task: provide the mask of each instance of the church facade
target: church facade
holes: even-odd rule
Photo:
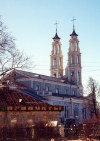
[[[45,100],[48,103],[52,105],[57,105],[64,106],[64,111],[62,111],[60,116],[61,120],[64,124],[68,124],[72,119],[73,123],[75,123],[77,124],[89,118],[90,112],[89,114],[87,105],[88,101],[83,95],[82,76],[81,58],[81,54],[80,52],[78,36],[75,31],[74,27],[73,26],[73,31],[71,35],[70,36],[68,54],[68,61],[65,69],[65,73],[64,75],[63,60],[63,56],[62,51],[60,38],[57,33],[57,29],[56,28],[56,33],[53,39],[52,46],[52,48],[50,58],[50,72],[51,76],[48,76],[40,74],[33,73],[25,71],[18,70],[14,70],[14,73],[16,73],[16,80],[17,82],[22,84],[27,87],[29,91],[28,93],[29,95],[33,95],[33,94],[42,96]]]

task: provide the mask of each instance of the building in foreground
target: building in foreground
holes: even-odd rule
[[[55,121],[57,125],[57,120],[59,123],[60,115],[60,111],[63,110],[62,107],[58,106],[53,106],[45,102],[45,99],[40,96],[36,95],[29,95],[27,89],[21,85],[15,85],[9,84],[11,85],[0,85],[0,131],[1,129],[1,128],[5,128],[20,127],[25,128],[30,127],[34,127],[37,123],[41,123],[42,122],[46,124],[55,124]]]

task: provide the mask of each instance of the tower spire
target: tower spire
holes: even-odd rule
[[[69,41],[69,45],[68,58],[68,63],[66,69],[66,77],[70,83],[71,82],[73,84],[77,85],[79,87],[81,95],[82,94],[83,94],[82,80],[81,73],[82,73],[81,70],[81,55],[79,45],[79,41],[77,37],[78,36],[75,31],[74,22],[76,19],[75,20],[73,16],[73,30],[72,34],[70,34],[71,37]]]
[[[73,23],[73,30],[72,34],[69,35],[73,37],[74,36],[76,36],[77,38],[78,34],[76,34],[75,29],[74,21],[76,20],[73,16],[73,19],[71,20]]]
[[[57,33],[57,27],[59,23],[56,21],[56,23],[54,24],[56,27],[56,35]]]
[[[57,20],[55,24],[56,28],[56,32],[55,35],[53,39],[52,45],[52,49],[50,57],[51,62],[50,71],[52,77],[54,77],[61,78],[63,75],[63,58],[61,46],[60,38],[57,33],[57,24],[58,26]]]
[[[56,33],[53,39],[56,40],[54,39],[60,40],[60,38],[57,33],[57,27],[59,23],[56,21],[56,23],[54,24],[56,27]]]
[[[72,20],[71,20],[73,23],[73,31],[75,31],[75,27],[74,22],[76,19],[75,20],[74,15]]]

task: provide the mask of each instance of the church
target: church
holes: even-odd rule
[[[54,35],[53,39],[51,52],[50,59],[50,72],[51,76],[48,76],[20,70],[15,70],[9,73],[14,74],[14,77],[16,77],[16,81],[21,84],[28,88],[27,94],[33,96],[31,95],[35,95],[43,97],[43,101],[51,105],[56,105],[63,106],[64,108],[60,115],[61,122],[64,124],[68,124],[70,122],[76,123],[76,124],[84,122],[85,120],[89,118],[90,114],[88,111],[88,105],[87,107],[88,100],[87,98],[83,96],[82,76],[81,56],[81,54],[79,44],[78,35],[76,32],[73,23],[73,30],[71,34],[70,35],[69,45],[68,54],[68,61],[65,69],[65,73],[64,74],[63,61],[63,57],[61,43],[59,35],[58,37],[57,28],[56,29],[55,37]]]

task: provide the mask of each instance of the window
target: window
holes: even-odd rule
[[[54,73],[54,77],[56,77],[56,73]]]
[[[72,47],[72,43],[70,43],[70,47]]]
[[[71,72],[71,76],[74,76],[74,72]]]
[[[74,72],[71,72],[71,81],[74,81]]]
[[[78,72],[78,82],[80,82],[80,72]]]
[[[74,89],[72,94],[75,96],[76,95],[76,91]]]
[[[78,54],[77,58],[77,62],[79,65],[80,61],[80,58]]]
[[[66,118],[69,118],[69,109],[67,105],[66,110]]]
[[[65,93],[68,94],[68,89],[67,90],[66,88]]]
[[[74,64],[74,55],[72,55],[71,58],[71,64]]]
[[[77,44],[75,50],[76,52],[77,50]]]
[[[56,51],[57,49],[57,54],[58,54],[60,50],[59,49],[59,44],[57,44],[57,48]]]
[[[59,61],[59,67],[61,64],[61,57]]]
[[[53,62],[53,66],[56,66],[56,58],[54,58]]]
[[[83,108],[82,111],[82,115],[83,119],[86,119],[86,108]]]
[[[56,92],[57,93],[59,93],[59,89],[57,87]]]
[[[54,45],[54,54],[56,54],[56,49]]]
[[[71,58],[71,65],[72,63],[72,56]]]
[[[38,91],[39,90],[39,86],[37,85],[36,84],[35,90]]]
[[[77,52],[78,50],[78,42],[77,44]]]
[[[78,119],[79,114],[79,110],[78,107],[75,107],[74,110],[74,118],[77,119]]]
[[[48,92],[49,91],[49,87],[47,85],[46,87],[46,91]]]

